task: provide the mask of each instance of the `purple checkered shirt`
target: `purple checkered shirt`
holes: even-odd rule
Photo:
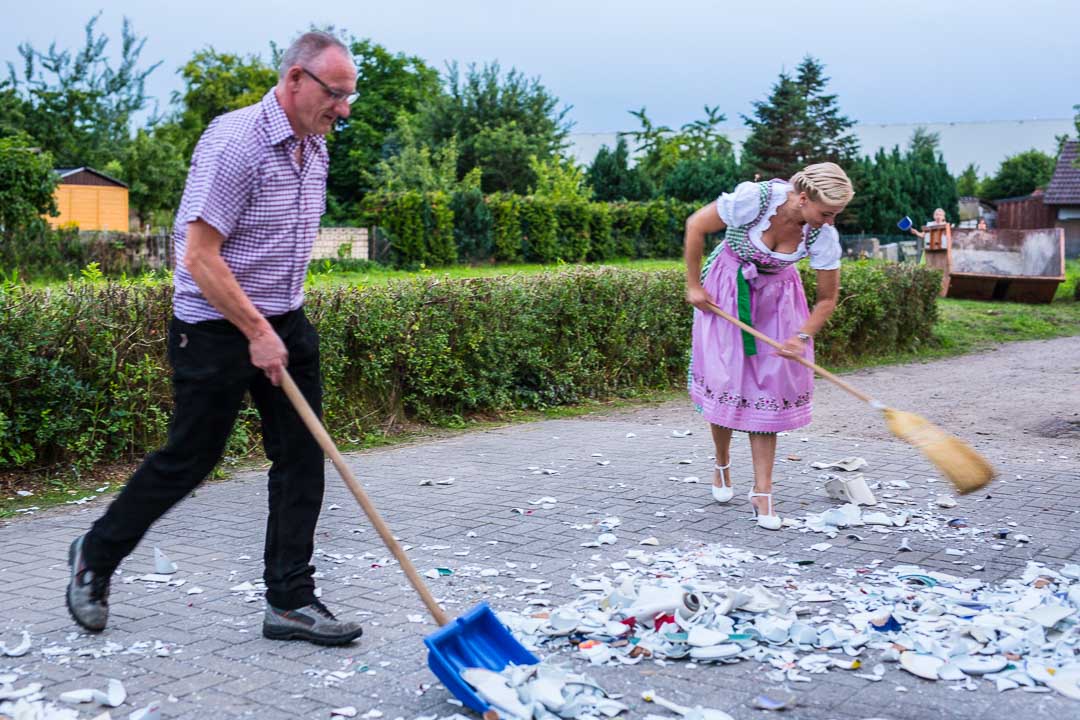
[[[215,118],[197,143],[174,227],[176,266],[174,277],[174,313],[180,320],[191,323],[224,317],[207,301],[183,263],[188,224],[198,219],[208,223],[225,237],[220,253],[248,297],[264,316],[278,315],[300,307],[304,296],[303,287],[312,248],[326,203],[326,182],[329,160],[324,137],[308,136],[302,143],[302,170],[294,160],[299,143],[272,88],[259,103]]]

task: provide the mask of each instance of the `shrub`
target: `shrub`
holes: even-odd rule
[[[440,266],[451,264],[457,260],[457,251],[454,236],[454,217],[448,194],[441,192],[420,193],[416,190],[393,194],[373,194],[365,197],[363,210],[366,222],[380,226],[385,230],[389,238],[391,263],[399,267],[415,267],[419,265]]]
[[[465,280],[420,279],[366,287],[339,287],[308,292],[306,310],[321,334],[325,421],[334,436],[350,442],[388,430],[403,420],[458,424],[467,414],[540,407],[682,385],[692,316],[683,299],[683,272],[577,268],[569,271]],[[0,469],[88,466],[101,462],[139,457],[164,442],[171,399],[165,337],[171,310],[171,287],[165,283],[111,283],[79,281],[58,289],[34,290],[8,282],[0,285]],[[940,274],[922,266],[863,261],[844,265],[839,308],[816,341],[817,359],[825,364],[914,347],[932,335]],[[249,407],[243,412],[229,450],[239,454],[255,447],[259,436],[257,419]],[[810,302],[814,302],[814,271],[801,267]]]
[[[558,229],[553,202],[546,199],[532,196],[523,198],[520,207],[520,215],[523,253],[525,261],[544,263],[551,263],[559,259]]]
[[[941,272],[924,266],[869,260],[843,264],[841,271],[841,288],[836,311],[815,340],[815,353],[820,363],[832,363],[899,351],[915,349],[929,340],[932,328],[937,319],[937,293],[940,288]],[[804,263],[800,267],[808,301],[812,306],[816,296],[816,273]]]
[[[510,194],[496,194],[488,197],[488,204],[491,211],[492,221],[493,258],[498,261],[507,262],[519,261],[522,257],[522,247],[523,241],[520,220],[520,197]]]
[[[554,203],[554,209],[556,222],[558,246],[557,254],[559,259],[571,263],[576,263],[584,261],[588,254],[590,246],[590,208],[589,203],[575,200]]]
[[[591,261],[603,261],[617,257],[617,249],[613,232],[612,210],[608,204],[600,203],[590,203],[587,208],[588,216],[590,244],[587,258]]]
[[[623,257],[632,258],[639,257],[638,252],[639,239],[643,225],[646,219],[647,209],[647,203],[617,203],[612,205],[613,238],[617,257]]]
[[[477,188],[456,191],[451,197],[450,204],[454,219],[454,235],[459,260],[465,262],[485,260],[492,257],[494,250],[492,238],[493,218],[491,210],[485,201],[483,193]]]

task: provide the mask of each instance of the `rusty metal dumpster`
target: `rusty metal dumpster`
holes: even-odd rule
[[[982,230],[953,228],[951,244],[947,247],[946,272],[943,294],[949,297],[982,300],[1000,300],[1031,303],[1051,303],[1059,283],[1065,281],[1064,231],[1060,228],[1016,230],[1012,229]]]

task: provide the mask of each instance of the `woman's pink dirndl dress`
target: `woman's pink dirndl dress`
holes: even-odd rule
[[[781,343],[799,332],[810,314],[796,262],[809,254],[812,267],[825,270],[839,268],[840,250],[839,237],[832,225],[814,229],[804,225],[803,240],[795,254],[780,254],[770,251],[759,240],[779,206],[784,203],[792,186],[781,180],[758,183],[744,183],[718,200],[718,211],[728,227],[723,243],[710,255],[703,271],[702,286],[720,309],[745,321],[748,316],[754,328]],[[805,366],[777,355],[775,350],[719,316],[695,309],[692,334],[692,354],[688,381],[691,399],[709,423],[746,432],[771,433],[796,429],[810,424],[812,417],[813,373]],[[813,360],[812,340],[806,358]]]

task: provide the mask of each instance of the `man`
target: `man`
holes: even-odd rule
[[[324,486],[322,452],[278,386],[286,366],[310,404],[321,415],[318,335],[302,312],[303,285],[318,224],[325,207],[328,156],[324,136],[338,119],[348,117],[355,96],[356,72],[347,47],[326,32],[303,34],[284,54],[277,84],[259,103],[215,118],[196,146],[174,230],[177,264],[174,280],[174,315],[168,336],[175,405],[166,446],[148,457],[92,529],[71,544],[67,605],[75,621],[95,633],[106,627],[110,577],[155,521],[196,487],[218,462],[247,391],[261,415],[265,451],[272,464],[269,474],[269,511],[264,552],[266,600],[263,635],[274,640],[300,639],[327,645],[349,644],[362,634],[359,624],[340,621],[316,598],[311,559]]]

